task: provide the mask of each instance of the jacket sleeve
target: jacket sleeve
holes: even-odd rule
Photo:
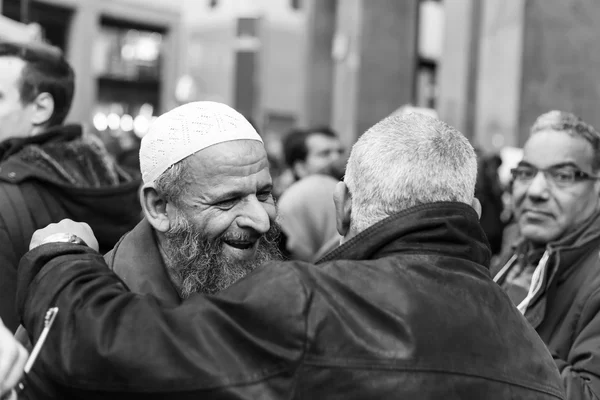
[[[140,392],[192,391],[247,384],[290,372],[303,356],[306,337],[306,320],[310,299],[295,269],[282,264],[265,265],[235,284],[235,290],[226,290],[215,296],[196,294],[177,307],[163,307],[153,297],[133,294],[106,265],[102,256],[87,247],[60,243],[43,245],[30,252],[23,258],[19,267],[18,303],[25,327],[36,338],[40,335],[46,310],[54,305],[60,310],[37,362],[52,379],[62,386],[90,390]]]
[[[600,289],[597,289],[589,298],[582,311],[576,331],[577,335],[565,361],[554,354],[555,361],[561,374],[568,400],[599,399],[600,395]]]
[[[15,332],[20,323],[17,315],[15,300],[17,285],[17,273],[18,259],[13,247],[11,239],[1,219],[0,220],[0,317],[9,330]]]

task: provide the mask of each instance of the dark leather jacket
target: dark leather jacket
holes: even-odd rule
[[[27,254],[20,266],[19,306],[26,327],[38,338],[46,308],[56,305],[61,310],[38,362],[58,384],[67,387],[74,398],[99,398],[258,399],[562,399],[561,381],[548,349],[499,287],[491,279],[487,267],[491,254],[474,210],[461,203],[439,203],[415,207],[378,223],[329,254],[319,266],[301,262],[269,263],[215,296],[195,295],[178,306],[166,306],[151,297],[132,294],[118,277],[108,269],[102,256],[86,247],[62,243],[43,245]]]

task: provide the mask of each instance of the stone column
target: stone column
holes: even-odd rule
[[[522,81],[522,62],[523,52],[522,33],[525,22],[525,0],[484,0],[482,10],[482,25],[479,34],[480,38],[478,74],[476,79],[477,85],[477,95],[475,134],[475,144],[486,150],[498,150],[505,146],[515,146],[518,142],[520,95],[520,89]]]
[[[600,43],[599,39],[600,2],[585,0],[528,0],[524,9],[525,18],[523,44],[523,84],[521,90],[520,113],[518,122],[519,132],[518,144],[522,145],[526,140],[528,132],[536,117],[545,112],[555,109],[573,112],[600,130],[600,81],[598,77],[598,68],[600,64]]]
[[[336,13],[338,0],[312,0],[307,3],[306,55],[305,106],[306,114],[304,123],[308,126],[323,125],[331,125],[333,81],[334,65],[332,55],[332,46],[334,38],[336,23]]]
[[[346,0],[338,2],[337,29],[333,49],[335,64],[332,119],[334,128],[338,131],[347,144],[351,144],[367,129],[402,105],[412,101],[417,56],[416,49],[417,40],[418,0]]]
[[[477,69],[479,50],[479,35],[481,11],[481,0],[444,0],[445,20],[443,52],[440,62],[438,81],[439,85],[438,105],[437,110],[440,118],[456,128],[471,140],[474,136],[476,93]]]
[[[75,94],[69,115],[66,120],[79,123],[86,123],[91,121],[91,115],[97,96],[97,89],[93,65],[93,44],[98,33],[100,14],[96,2],[92,0],[81,0],[75,9],[73,14],[70,31],[67,43],[67,49],[66,53],[69,61],[75,72]]]

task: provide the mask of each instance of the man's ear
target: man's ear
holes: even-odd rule
[[[31,104],[33,108],[32,121],[32,125],[36,127],[44,127],[48,122],[51,118],[54,112],[55,107],[55,103],[53,98],[48,92],[43,92],[38,95]]]
[[[476,212],[479,218],[481,218],[482,211],[482,207],[480,201],[476,198],[474,198],[472,204],[471,204],[473,208]]]
[[[141,203],[144,214],[146,218],[156,231],[163,233],[166,233],[170,227],[170,221],[168,215],[168,210],[172,207],[154,188],[150,187],[148,188],[144,188],[141,193]]]
[[[351,213],[352,209],[350,193],[345,183],[343,182],[338,182],[334,192],[334,202],[336,210],[336,215],[337,229],[340,235],[345,237],[348,233],[350,229]]]

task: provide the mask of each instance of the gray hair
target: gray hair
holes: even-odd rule
[[[179,208],[187,204],[186,201],[187,200],[188,188],[193,179],[192,168],[189,166],[191,157],[188,157],[171,166],[156,179],[154,185],[156,191],[169,202],[172,203]]]
[[[446,201],[460,202],[472,205],[477,174],[477,161],[475,151],[467,139],[458,131],[440,120],[421,114],[413,113],[401,116],[390,116],[375,125],[360,137],[352,149],[348,162],[344,180],[349,190],[352,203],[351,228],[359,232],[391,215],[417,205]]]
[[[572,136],[580,136],[591,144],[593,151],[592,169],[597,172],[600,168],[600,135],[593,126],[587,123],[573,113],[562,111],[554,110],[539,116],[534,123],[530,131],[530,136],[542,131],[553,130],[567,133]]]

